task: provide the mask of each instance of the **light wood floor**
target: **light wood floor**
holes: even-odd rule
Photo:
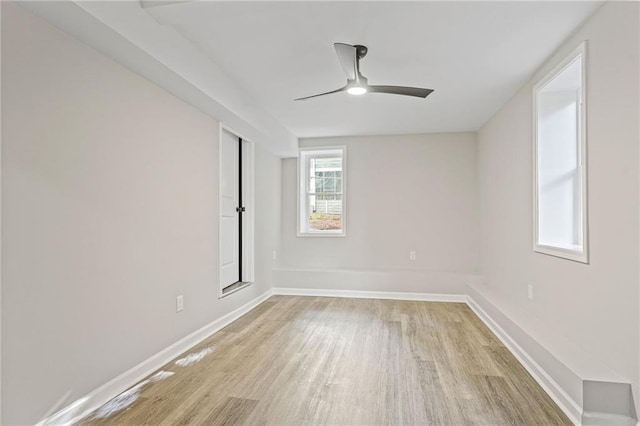
[[[162,368],[163,373],[154,375],[89,417],[83,425],[180,425],[275,424],[279,425],[324,424],[545,425],[571,425],[569,420],[510,353],[465,304],[309,297],[274,296],[249,313],[206,340],[183,356]]]

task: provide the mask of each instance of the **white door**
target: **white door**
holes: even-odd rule
[[[220,143],[221,167],[221,183],[220,187],[221,195],[221,204],[220,208],[221,220],[220,231],[221,287],[224,288],[240,280],[240,252],[239,248],[240,240],[239,213],[237,209],[240,205],[240,188],[239,169],[240,141],[238,137],[223,129]]]

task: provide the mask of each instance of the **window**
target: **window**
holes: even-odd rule
[[[533,88],[534,138],[534,251],[582,262],[588,264],[587,223],[586,148],[586,130],[585,61],[586,47],[583,43]]]
[[[329,148],[301,148],[298,160],[299,191],[298,206],[298,236],[345,236],[345,216],[346,188],[345,181],[346,147],[331,147]]]

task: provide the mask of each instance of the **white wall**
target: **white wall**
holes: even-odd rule
[[[477,237],[476,142],[474,133],[351,137],[301,140],[301,146],[347,145],[347,236],[343,238],[296,237],[296,159],[283,160],[282,251],[274,278],[276,286],[323,288],[329,287],[367,290],[461,292],[468,275],[477,270]],[[416,261],[409,261],[409,250],[416,251]],[[326,271],[336,272],[327,276]]]
[[[633,384],[637,407],[640,393],[638,337],[639,331],[639,308],[638,235],[639,199],[638,195],[639,85],[638,2],[608,2],[562,46],[536,74],[478,133],[478,161],[481,208],[481,269],[486,285],[476,290],[582,379],[628,382]],[[590,264],[586,265],[532,252],[532,85],[583,40],[588,40],[587,74],[588,124],[588,157]],[[528,284],[534,285],[534,301],[527,298]]]
[[[59,409],[197,329],[269,290],[271,258],[261,254],[277,245],[279,208],[279,160],[258,146],[256,153],[256,209],[265,213],[256,220],[256,284],[221,300],[217,299],[218,122],[11,3],[2,3],[2,230],[2,344],[2,424],[33,424],[51,410]],[[185,311],[175,313],[175,296],[185,294]]]
[[[256,281],[260,283],[262,287],[269,288],[273,287],[272,272],[277,260],[273,259],[273,252],[279,253],[280,248],[281,204],[281,170],[282,160],[259,145],[255,145],[255,223],[256,229],[254,254],[256,259],[255,270]]]

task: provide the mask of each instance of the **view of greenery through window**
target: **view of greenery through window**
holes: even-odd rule
[[[312,230],[342,230],[342,158],[311,158],[309,168],[309,210],[310,214],[309,221],[309,228]]]

